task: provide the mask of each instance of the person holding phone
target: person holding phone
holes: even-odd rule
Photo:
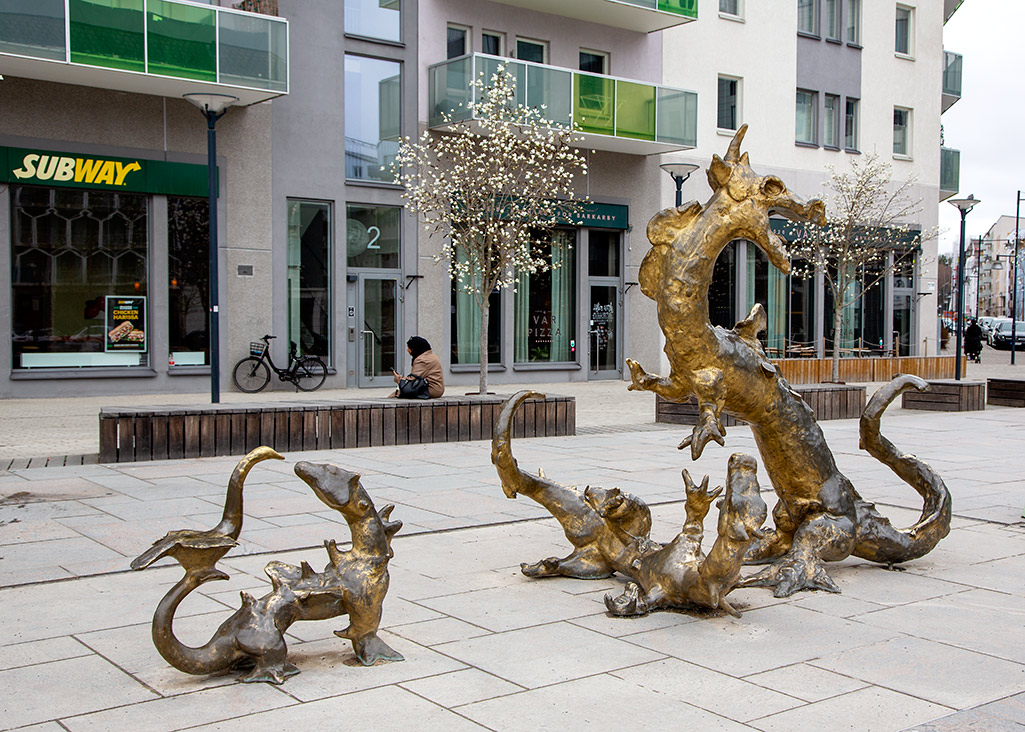
[[[394,381],[398,385],[412,377],[421,377],[427,381],[429,398],[438,398],[444,394],[444,388],[443,367],[438,357],[434,354],[428,341],[420,336],[413,336],[407,340],[407,351],[413,359],[409,376],[404,376],[392,369]],[[391,396],[400,397],[400,391],[396,390]]]

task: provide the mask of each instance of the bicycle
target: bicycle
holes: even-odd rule
[[[271,369],[283,381],[292,383],[298,391],[315,391],[326,381],[327,366],[316,356],[297,356],[297,343],[290,341],[289,363],[286,368],[278,368],[274,363],[268,348],[270,340],[277,337],[269,334],[263,336],[259,341],[250,343],[250,356],[237,361],[232,373],[233,382],[240,391],[247,393],[255,393],[264,389],[271,380]]]

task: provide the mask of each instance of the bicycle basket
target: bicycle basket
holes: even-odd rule
[[[267,344],[263,342],[250,342],[250,355],[257,357],[262,357],[264,354],[267,347]]]

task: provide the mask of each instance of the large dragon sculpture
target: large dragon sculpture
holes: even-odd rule
[[[724,158],[714,155],[706,175],[713,194],[704,206],[696,202],[658,212],[648,224],[647,234],[652,246],[640,266],[639,281],[642,292],[656,303],[670,369],[668,378],[648,373],[634,360],[626,360],[633,379],[629,389],[650,391],[678,403],[696,395],[699,409],[698,422],[679,448],[689,447],[695,461],[710,440],[724,445],[723,411],[749,423],[765,468],[779,499],[773,511],[775,527],[749,548],[747,561],[771,564],[762,571],[741,581],[741,585],[773,587],[775,596],[787,596],[801,589],[839,591],[823,564],[853,555],[890,566],[924,556],[949,532],[951,497],[940,476],[913,455],[903,454],[879,433],[879,418],[888,404],[907,388],[926,389],[927,383],[915,376],[899,376],[874,395],[860,420],[861,446],[911,486],[924,498],[920,521],[900,531],[861,497],[839,469],[811,410],[767,358],[757,336],[766,326],[766,313],[759,303],[731,331],[710,324],[708,291],[717,257],[731,241],[742,238],[755,243],[782,273],[791,272],[784,244],[770,229],[769,215],[776,212],[794,220],[825,223],[825,206],[819,199],[803,203],[776,175],[760,176],[750,168],[748,154],[739,151],[747,126],[737,131]]]

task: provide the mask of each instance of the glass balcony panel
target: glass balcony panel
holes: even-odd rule
[[[962,55],[956,53],[944,51],[944,67],[942,93],[954,96],[960,97],[962,88]]]
[[[618,0],[621,2],[631,5],[652,9],[658,9],[658,0]]]
[[[148,72],[155,74],[208,81],[216,81],[216,15],[213,10],[164,0],[147,0],[147,13]]]
[[[615,81],[608,77],[597,75],[574,73],[574,120],[583,132],[610,135],[614,135],[615,95]]]
[[[655,141],[655,111],[656,91],[654,86],[619,80],[616,89],[616,136]]]
[[[485,90],[492,85],[491,79],[498,71],[500,67],[505,66],[507,72],[513,76],[515,88],[514,104],[526,104],[526,68],[525,64],[508,59],[481,55],[473,55],[476,62],[476,72],[483,80]],[[479,93],[475,92],[475,96],[479,98]]]
[[[65,0],[6,0],[0,8],[0,52],[53,60],[65,60]]]
[[[940,187],[941,192],[957,193],[959,189],[959,165],[960,151],[955,149],[941,148],[941,156]]]
[[[233,84],[277,91],[287,91],[287,46],[288,36],[286,23],[260,15],[224,12],[218,12],[220,50],[220,83]]]
[[[528,106],[540,109],[545,119],[569,127],[572,123],[571,101],[572,97],[572,72],[557,69],[531,65],[526,67],[526,102]]]
[[[664,12],[668,12],[685,17],[697,18],[697,0],[658,0],[657,9]]]
[[[678,144],[693,147],[697,146],[697,93],[664,88],[658,88],[657,93],[657,127],[657,141]]]
[[[131,71],[145,72],[144,0],[69,0],[71,62]]]
[[[435,127],[445,124],[444,114],[448,114],[456,121],[467,120],[470,116],[469,103],[471,99],[470,92],[470,81],[472,77],[472,57],[466,56],[432,67],[429,71],[429,127]]]

